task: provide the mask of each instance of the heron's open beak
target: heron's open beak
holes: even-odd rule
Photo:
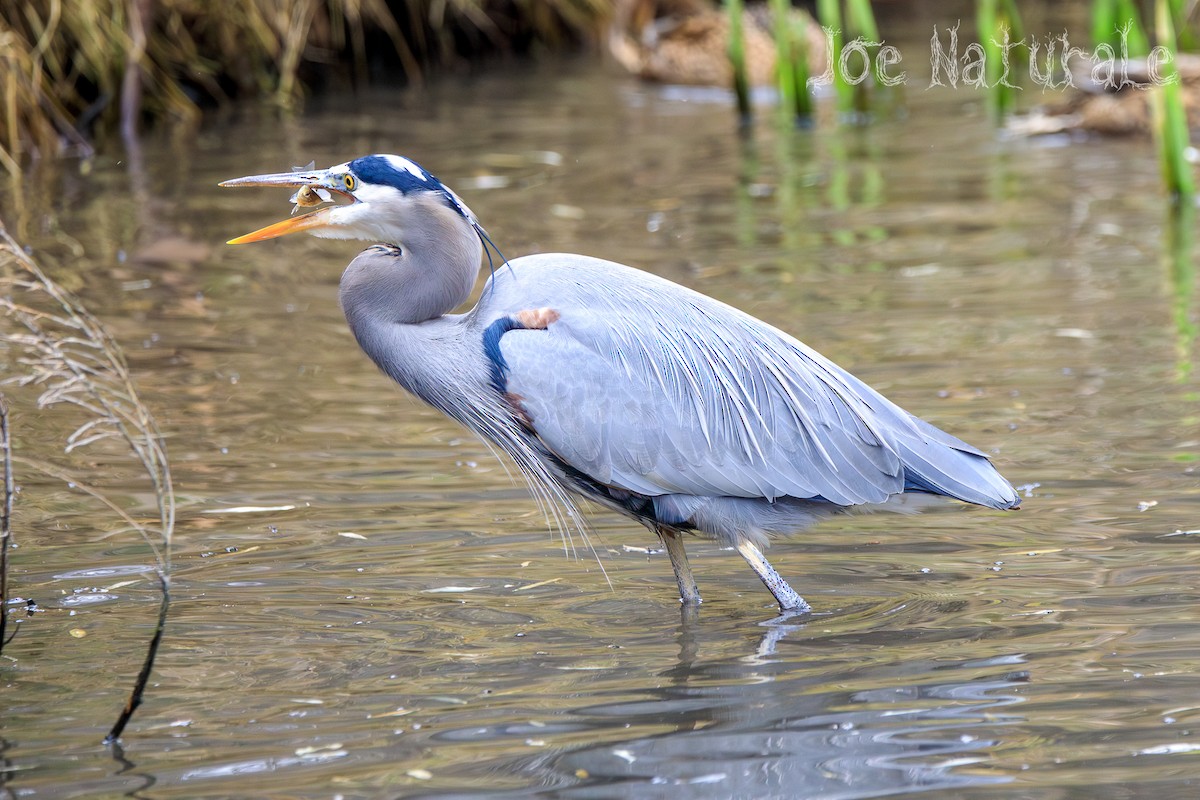
[[[343,188],[339,180],[324,171],[303,170],[284,173],[250,176],[224,181],[218,184],[223,187],[287,187],[299,189],[298,195],[302,194],[305,188],[321,189],[353,202],[358,201]],[[330,211],[336,206],[326,206],[310,212],[292,217],[230,240],[227,244],[242,244],[266,240],[297,232],[327,226]],[[294,199],[298,206],[316,204]],[[315,203],[323,202],[318,198]]]

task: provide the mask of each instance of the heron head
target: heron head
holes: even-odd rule
[[[478,229],[478,224],[469,208],[455,194],[421,166],[406,158],[394,155],[369,155],[324,170],[296,169],[291,172],[243,177],[222,182],[223,187],[264,186],[296,187],[297,191],[292,200],[296,204],[292,217],[231,240],[229,244],[240,244],[265,240],[305,230],[321,238],[352,239],[398,242],[408,234],[417,211],[427,216],[431,208],[459,217],[472,227]],[[299,209],[316,206],[314,210],[295,215]]]

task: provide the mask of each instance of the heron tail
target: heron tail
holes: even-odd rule
[[[994,467],[986,454],[920,419],[910,415],[920,435],[911,439],[906,437],[898,443],[898,449],[905,467],[905,491],[919,491],[952,497],[967,502],[1002,510],[1018,508],[1021,500],[1012,486]]]

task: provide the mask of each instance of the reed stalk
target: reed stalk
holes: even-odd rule
[[[1094,46],[1103,43],[1111,44],[1110,40],[1116,29],[1116,9],[1118,0],[1093,0],[1090,13],[1091,23],[1091,38]]]
[[[796,120],[802,123],[810,122],[814,113],[814,100],[809,86],[810,68],[809,31],[810,18],[804,14],[794,14],[788,26],[791,39],[792,81],[794,102],[793,107]]]
[[[157,523],[142,523],[101,491],[62,466],[46,461],[14,457],[6,446],[5,457],[68,484],[99,501],[129,529],[138,533],[154,555],[154,571],[162,595],[156,626],[140,670],[124,708],[105,741],[115,742],[142,700],[164,632],[170,600],[171,545],[175,518],[175,499],[165,443],[154,416],[140,398],[121,348],[103,325],[76,298],[48,276],[0,224],[0,308],[9,325],[0,335],[5,345],[17,355],[12,362],[19,370],[4,381],[5,385],[35,389],[39,408],[73,408],[83,419],[65,441],[64,454],[103,443],[122,443],[150,481],[157,506]],[[6,472],[6,488],[11,484],[11,465]],[[0,440],[8,435],[0,430]]]
[[[0,450],[2,454],[4,477],[4,490],[3,504],[0,508],[0,653],[11,638],[5,634],[8,612],[8,561],[9,551],[12,545],[11,517],[14,488],[14,482],[12,470],[11,443],[8,407],[4,397],[0,394]]]
[[[854,87],[847,82],[839,66],[844,40],[844,36],[841,7],[839,0],[817,0],[817,17],[822,25],[833,32],[830,38],[832,46],[829,55],[830,62],[834,65],[833,77],[838,109],[843,113],[852,111],[854,106]]]
[[[788,19],[791,7],[790,0],[769,0],[768,5],[770,10],[776,50],[776,77],[780,98],[780,109],[785,114],[797,107],[796,63],[794,59],[794,51],[791,25]]]
[[[1178,72],[1173,58],[1162,65],[1160,72],[1163,82],[1151,96],[1153,128],[1158,147],[1161,169],[1165,186],[1175,202],[1189,205],[1195,193],[1195,185],[1191,166],[1185,154],[1190,144],[1187,119]],[[1171,4],[1166,0],[1155,0],[1155,29],[1158,43],[1174,55],[1176,51],[1176,38]]]
[[[1197,29],[1192,25],[1188,24],[1189,17],[1195,10],[1197,3],[1193,0],[1169,0],[1170,11],[1177,38],[1178,52],[1190,52],[1195,51],[1200,43],[1197,39]]]
[[[1176,337],[1176,379],[1179,384],[1186,385],[1191,381],[1193,374],[1194,348],[1198,332],[1198,327],[1193,310],[1196,287],[1196,271],[1193,254],[1196,208],[1190,203],[1176,203],[1167,209],[1168,217],[1165,228],[1164,257],[1172,295],[1172,314]]]
[[[991,110],[996,117],[1002,117],[1013,110],[1018,89],[1011,76],[1024,64],[1025,48],[1010,48],[1005,45],[1024,39],[1024,31],[1020,16],[1014,0],[977,0],[976,9],[977,31],[986,61],[986,82],[989,89],[989,98]]]
[[[848,32],[856,36],[861,36],[871,41],[880,41],[879,31],[874,15],[870,0],[845,0],[846,5],[845,14]]]
[[[729,38],[728,53],[732,69],[732,78],[739,123],[743,128],[751,124],[753,116],[746,62],[743,14],[744,10],[743,0],[726,0],[725,4],[729,22]]]
[[[870,42],[879,42],[878,30],[869,0],[845,0],[845,17],[848,37],[853,39],[860,38]],[[852,86],[853,102],[851,107],[863,120],[870,111],[870,87],[866,80]],[[878,46],[870,46],[866,50],[875,87],[882,85],[875,69]]]
[[[1124,53],[1130,56],[1143,56],[1150,52],[1149,39],[1142,21],[1138,6],[1135,0],[1093,0],[1091,16],[1091,32],[1094,46],[1107,45],[1119,57]]]
[[[86,136],[132,129],[140,119],[194,124],[201,106],[219,105],[234,96],[270,99],[283,108],[294,108],[306,93],[309,80],[367,81],[369,64],[384,64],[390,80],[419,84],[428,65],[521,48],[559,47],[568,42],[595,41],[611,11],[611,0],[512,0],[504,5],[475,0],[428,3],[423,0],[61,0],[11,0],[0,7],[0,165],[15,175],[28,158],[56,156],[64,151],[90,152]]]
[[[808,87],[809,69],[808,62],[807,17],[803,14],[793,14],[790,0],[769,0],[776,50],[776,77],[780,95],[780,110],[784,117],[790,117],[801,121],[810,119],[812,114],[812,98]]]
[[[841,67],[841,59],[846,41],[862,39],[866,42],[877,43],[881,41],[878,26],[869,0],[817,0],[817,15],[822,25],[834,31],[832,51],[830,57],[834,66],[834,82],[839,111],[845,114],[854,114],[863,119],[870,110],[870,99],[873,86],[877,88],[884,85],[878,70],[877,54],[879,49],[877,44],[865,48],[872,81],[863,80],[854,84],[849,83]]]

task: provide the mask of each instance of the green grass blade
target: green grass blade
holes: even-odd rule
[[[733,71],[733,89],[735,94],[737,110],[740,124],[747,125],[752,121],[752,109],[749,94],[749,82],[747,73],[743,22],[744,0],[726,0],[726,8],[729,20],[730,34],[728,53]]]
[[[1173,197],[1181,203],[1189,202],[1196,192],[1191,166],[1186,157],[1186,151],[1190,144],[1188,126],[1177,68],[1173,58],[1159,68],[1163,83],[1154,93],[1152,100],[1154,130],[1159,150],[1161,167],[1165,185]],[[1172,16],[1167,0],[1155,0],[1155,22],[1157,37],[1161,46],[1174,54],[1176,41]]]

